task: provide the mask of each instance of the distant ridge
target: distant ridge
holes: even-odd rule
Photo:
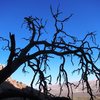
[[[34,89],[30,89],[32,88],[23,83],[13,79],[12,79],[10,76],[7,80],[0,85],[0,100],[19,100],[23,100],[23,97],[29,97],[33,98],[37,97],[38,93],[38,90]],[[2,70],[4,68],[3,65],[0,65],[0,70]],[[29,100],[31,99],[27,99],[25,100]],[[12,98],[7,98],[10,97]],[[37,100],[37,98],[35,99]],[[36,95],[33,95],[34,94]],[[42,94],[41,95],[42,97]],[[5,99],[4,98],[5,96]]]
[[[90,97],[89,94],[88,94],[86,89],[85,88],[83,92],[82,88],[82,84],[80,84],[79,87],[75,88],[77,87],[72,86],[73,92],[73,97],[74,99],[72,100],[89,100]],[[67,90],[68,92],[66,85],[63,85],[61,95],[59,91],[60,91],[60,86],[56,84],[54,85],[49,85],[50,90],[51,89],[50,93],[54,94],[52,95],[61,96],[67,96],[67,92],[68,94]],[[97,81],[93,80],[89,82],[92,89],[93,94],[98,98],[93,100],[100,100],[100,91],[98,91],[98,84],[99,86],[98,82],[96,87],[96,82]],[[74,82],[74,84],[78,84],[78,82]],[[72,96],[71,93],[70,96]]]
[[[27,95],[28,97],[29,93],[33,92],[31,93],[35,92],[33,93],[37,95],[35,96],[37,96],[39,92],[38,91],[38,90],[33,89],[32,92],[30,87],[29,87],[25,84],[21,82],[19,82],[16,80],[15,80],[10,77],[5,81],[5,82],[0,85],[0,94],[2,94],[2,95],[6,95],[6,93],[8,93],[10,91],[16,91],[18,94],[18,92],[21,93],[23,92],[26,97]],[[89,99],[89,95],[86,93],[86,88],[83,92],[82,89],[82,85],[79,86],[79,87],[75,89],[75,87],[73,87],[74,97],[75,99],[74,100],[85,100],[83,99],[82,99],[83,97],[88,98],[88,99],[84,99],[86,100],[90,100]],[[49,85],[49,89],[50,87],[51,89],[50,93],[56,96],[59,96],[60,89],[59,85],[55,84],[56,85]],[[100,96],[100,92],[97,92],[98,88],[99,87],[96,87],[95,83],[95,79],[94,81],[90,81],[90,84],[93,90],[93,92],[99,99],[94,99],[96,100],[100,100]],[[60,96],[65,96],[66,98],[67,94],[67,90],[66,85],[63,85],[63,89],[62,87],[63,90]],[[23,100],[23,98],[21,97],[17,98],[14,98],[10,99],[12,98],[8,99],[9,98],[5,99],[0,99],[0,100]],[[0,71],[3,67],[2,64],[1,66],[0,64]],[[43,98],[43,94],[41,94],[42,100],[46,100],[44,99]],[[1,98],[2,96],[0,95],[0,97]],[[77,82],[74,83],[77,84]],[[31,95],[30,95],[31,97],[33,96]],[[30,99],[25,99],[28,100]],[[23,96],[22,94],[21,96]],[[35,100],[37,100],[36,98]],[[79,99],[76,99],[77,98]]]

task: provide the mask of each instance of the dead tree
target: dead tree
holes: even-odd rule
[[[15,40],[15,35],[10,33],[9,35],[10,39],[10,40],[5,39],[1,37],[1,39],[7,41],[8,43],[7,47],[10,53],[9,58],[8,58],[6,67],[1,70],[0,73],[0,84],[2,83],[11,75],[22,65],[26,65],[23,68],[24,73],[25,71],[25,67],[30,67],[34,73],[33,78],[31,84],[31,88],[37,75],[39,75],[38,79],[37,84],[39,84],[39,88],[40,92],[42,89],[44,93],[47,94],[49,93],[47,86],[49,81],[50,84],[51,82],[51,75],[47,76],[45,76],[46,69],[49,67],[48,62],[48,60],[52,58],[53,60],[53,55],[57,56],[62,58],[62,62],[59,66],[59,73],[57,79],[57,80],[61,86],[61,78],[64,78],[64,83],[66,84],[68,91],[67,97],[70,98],[71,89],[71,85],[73,85],[73,83],[70,83],[68,79],[67,71],[66,71],[64,66],[67,58],[65,57],[69,56],[71,59],[72,64],[74,64],[73,58],[76,57],[78,58],[79,66],[79,68],[74,70],[74,72],[78,71],[81,75],[81,78],[78,85],[78,87],[81,82],[83,85],[86,84],[87,91],[90,95],[91,96],[90,100],[93,100],[93,95],[91,87],[89,83],[88,75],[94,74],[95,75],[98,82],[99,82],[99,86],[98,88],[100,92],[100,68],[95,64],[98,59],[99,59],[100,55],[100,49],[98,45],[96,45],[95,40],[95,32],[91,32],[87,34],[86,35],[82,40],[78,39],[75,37],[68,34],[64,31],[64,23],[69,20],[69,19],[72,15],[72,14],[68,17],[64,19],[59,19],[59,15],[60,16],[62,12],[61,13],[57,7],[57,12],[53,12],[52,7],[50,8],[54,21],[54,26],[55,30],[52,40],[48,41],[41,38],[43,36],[42,32],[45,32],[45,27],[47,22],[46,20],[44,23],[43,19],[35,17],[30,16],[24,18],[25,22],[27,25],[27,27],[31,33],[31,37],[29,39],[25,38],[24,39],[28,42],[24,48],[17,48],[16,45],[17,40]],[[94,51],[97,50],[98,54],[98,56],[96,60],[93,58]],[[88,38],[92,39],[91,40],[91,42],[88,41]],[[72,40],[73,41],[68,41],[68,40]],[[47,33],[44,33],[44,34],[45,35]],[[83,89],[85,88],[84,86]]]

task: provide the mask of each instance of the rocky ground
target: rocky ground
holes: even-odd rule
[[[3,95],[4,97],[4,95],[7,96],[9,92],[12,93],[16,96],[15,94],[19,93],[17,92],[22,93],[22,90],[25,94],[26,95],[30,92],[31,94],[31,88],[21,82],[19,82],[11,78],[8,78],[5,82],[0,85],[0,94],[0,98],[3,97],[1,95]],[[73,89],[74,95],[73,93],[74,100],[89,100],[89,96],[86,92],[86,90],[82,91],[82,86],[80,85],[76,90],[74,86]],[[51,90],[50,92],[54,95],[59,96],[60,86],[56,84],[55,85],[51,85],[48,87],[52,89]],[[95,92],[97,91],[97,87],[95,85],[95,81],[92,81],[90,82],[94,93],[97,97],[98,98],[94,100],[100,100],[100,92]],[[63,90],[60,96],[66,96],[67,94],[67,89],[65,85],[64,85],[62,89]],[[10,99],[12,98],[8,99],[1,99],[0,100],[24,100],[24,98],[20,97],[16,98],[14,98]],[[33,90],[34,92],[34,94],[38,94],[38,91],[37,90]],[[6,91],[4,92],[2,91]],[[3,92],[3,94],[1,93]],[[26,100],[28,100],[27,98]],[[35,100],[37,100],[36,98]],[[13,92],[14,90],[14,93]]]
[[[23,95],[25,96],[29,96],[29,93],[31,97],[34,98],[36,97],[32,97],[31,93],[32,95],[32,93],[36,94],[36,96],[38,95],[38,91],[34,89],[32,91],[31,88],[21,82],[19,82],[15,80],[10,77],[11,78],[8,78],[5,82],[0,85],[0,100],[30,100],[28,99],[23,98],[23,96]],[[81,85],[77,88],[73,87],[73,91],[74,95],[73,93],[74,100],[89,100],[89,96],[86,92],[86,88],[83,92],[82,89],[82,85]],[[51,93],[54,95],[59,96],[60,90],[60,86],[56,84],[54,85],[49,85],[49,88],[51,88],[50,94]],[[95,81],[90,81],[91,86],[93,90],[94,96],[95,94],[97,98],[94,100],[100,100],[100,92],[97,92],[98,88],[98,86],[96,87]],[[60,96],[66,96],[67,94],[67,90],[66,85],[63,85],[62,91],[63,90]],[[11,94],[15,95],[15,97],[11,99],[12,98],[8,99],[10,98],[3,99],[2,97],[12,96],[11,95]],[[21,97],[16,98],[16,94],[20,95]],[[41,93],[41,96],[42,100],[43,100],[43,96]],[[77,82],[74,83],[77,84]],[[33,99],[36,100],[38,99]]]

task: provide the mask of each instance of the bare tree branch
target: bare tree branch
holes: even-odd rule
[[[42,40],[42,35],[43,31],[46,32],[45,27],[47,24],[47,22],[40,18],[29,16],[30,17],[25,17],[24,19],[27,25],[28,30],[29,28],[31,38],[27,39],[25,38],[23,39],[28,40],[28,42],[24,48],[17,48],[16,45],[15,35],[10,33],[9,36],[10,40],[5,39],[1,37],[2,40],[7,42],[8,43],[7,48],[9,48],[10,55],[7,61],[7,66],[3,69],[0,72],[0,77],[2,77],[0,80],[0,84],[3,82],[13,73],[22,65],[24,64],[23,71],[26,72],[25,68],[28,67],[29,67],[32,69],[33,73],[33,78],[31,82],[31,87],[33,88],[34,81],[36,80],[36,77],[38,77],[37,83],[39,86],[40,93],[42,90],[45,94],[45,95],[49,94],[48,85],[48,83],[51,83],[52,77],[52,75],[46,75],[47,68],[51,69],[48,63],[49,60],[55,58],[55,56],[61,57],[62,58],[62,62],[59,67],[59,73],[57,79],[57,80],[62,88],[62,78],[64,79],[64,83],[65,83],[68,90],[68,92],[67,97],[70,98],[70,94],[72,93],[73,95],[72,86],[73,84],[69,82],[67,70],[66,72],[65,68],[66,56],[68,56],[71,58],[71,62],[73,66],[74,64],[73,58],[76,57],[78,58],[79,65],[77,70],[76,68],[73,72],[79,72],[77,73],[81,74],[81,79],[79,80],[79,84],[75,87],[78,87],[82,82],[83,88],[84,89],[85,89],[84,84],[86,84],[87,92],[91,96],[90,99],[90,100],[94,100],[94,96],[90,85],[89,82],[89,75],[95,75],[97,82],[98,80],[99,85],[98,90],[100,90],[100,69],[97,65],[96,67],[96,61],[98,61],[100,57],[100,49],[98,45],[96,44],[95,33],[96,32],[91,32],[87,34],[86,35],[82,40],[75,38],[77,37],[72,36],[64,31],[64,23],[72,17],[72,14],[69,16],[63,19],[59,19],[59,15],[60,15],[63,13],[59,11],[59,6],[54,14],[52,7],[50,7],[51,13],[54,20],[54,25],[55,31],[51,41],[46,40]],[[94,54],[94,50],[98,51],[98,55],[96,59],[93,58]],[[88,38],[92,39],[90,43]],[[70,39],[73,41],[68,41]],[[51,55],[55,55],[54,57]]]

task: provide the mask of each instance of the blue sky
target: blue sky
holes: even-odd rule
[[[100,0],[0,0],[0,36],[2,36],[8,38],[10,32],[14,33],[16,36],[17,44],[18,46],[23,45],[24,45],[24,43],[21,39],[22,37],[26,37],[27,32],[28,32],[25,28],[25,26],[22,27],[23,21],[24,21],[24,17],[32,15],[32,16],[36,16],[41,18],[48,19],[48,26],[47,31],[51,33],[48,34],[52,34],[53,30],[52,31],[53,26],[52,21],[52,17],[50,11],[50,6],[51,4],[54,10],[55,10],[58,5],[60,4],[60,9],[63,13],[62,17],[63,16],[68,16],[72,13],[74,14],[72,18],[65,24],[65,28],[66,32],[72,35],[77,36],[80,38],[81,38],[87,33],[92,31],[96,31],[97,36],[97,40],[98,44],[100,41],[99,36],[100,38]],[[31,78],[32,74],[30,71],[31,74],[22,74],[21,70],[22,68],[22,67],[20,68],[11,76],[17,80],[22,81],[28,85]],[[2,52],[2,50],[0,50],[1,54],[0,59],[0,63],[5,64],[6,64],[6,60],[7,56],[9,53]],[[1,43],[0,47],[4,46],[3,45],[3,43]],[[73,79],[70,75],[70,77],[72,80],[76,78],[73,77]],[[52,61],[51,66],[54,64]],[[56,66],[57,64],[53,65]],[[28,69],[29,71],[31,70],[29,69]],[[52,71],[51,73],[53,74]],[[56,71],[56,68],[55,69]],[[54,78],[55,80],[55,77]]]

